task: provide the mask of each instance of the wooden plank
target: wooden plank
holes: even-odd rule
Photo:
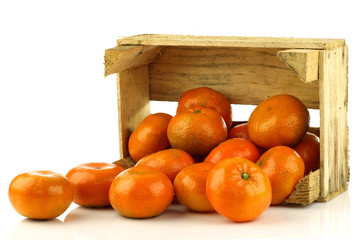
[[[130,168],[134,166],[135,166],[136,163],[134,162],[130,156],[127,156],[127,157],[120,159],[112,163],[115,164],[122,166],[125,169]]]
[[[150,114],[150,105],[149,82],[149,75],[148,66],[146,65],[140,67],[126,70],[117,75],[118,110],[119,132],[119,140],[120,158],[123,159],[129,156],[127,144],[130,135],[144,118]]]
[[[105,76],[115,73],[119,73],[127,69],[147,64],[154,60],[154,59],[161,49],[161,47],[155,46],[120,46],[105,50],[104,62],[105,68]]]
[[[294,70],[296,74],[300,77],[300,79],[307,83],[318,80],[318,64],[319,50],[299,49],[288,49],[290,50],[285,50],[277,52],[277,56],[293,70]]]
[[[320,195],[320,172],[321,171],[317,170],[315,171],[310,173],[299,181],[294,190],[291,194],[285,201],[287,203],[292,203],[306,205],[318,200]]]
[[[320,53],[319,77],[320,83],[319,89],[320,101],[320,126],[321,130],[320,143],[321,155],[320,159],[321,179],[321,192],[320,201],[326,201],[337,195],[347,189],[349,176],[348,155],[348,136],[347,113],[347,93],[348,89],[347,72],[347,45],[336,49],[324,51]]]
[[[264,37],[250,37],[228,36],[202,36],[180,35],[145,34],[118,39],[118,46],[123,45],[135,45],[170,46],[194,46],[217,47],[245,47],[268,48],[296,48],[319,49],[328,49],[343,46],[346,42],[342,39],[322,39],[288,38]]]
[[[272,95],[287,93],[296,96],[304,102],[307,107],[312,108],[319,108],[319,98],[318,81],[316,81],[306,84],[283,62],[277,56],[277,52],[284,49],[266,48],[235,48],[181,47],[164,47],[161,53],[150,65],[151,100],[170,101],[178,101],[182,93],[190,89],[202,86],[208,86],[222,93],[229,99],[231,103],[240,104],[257,104]]]

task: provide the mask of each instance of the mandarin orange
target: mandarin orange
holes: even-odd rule
[[[88,207],[103,207],[110,206],[109,195],[109,189],[112,182],[117,175],[125,169],[118,165],[109,163],[101,162],[93,162],[91,163],[87,163],[81,164],[71,169],[66,175],[72,185],[75,192],[73,201],[77,204],[81,206]]]
[[[73,189],[69,181],[61,174],[46,170],[41,170],[37,171],[33,171],[21,174],[15,177],[11,182],[8,193],[9,199],[12,205],[17,212],[22,215],[29,218],[43,220],[56,218],[66,211],[72,202],[74,193]]]
[[[205,156],[216,146],[227,138],[227,130],[226,125],[223,119],[215,110],[208,108],[200,108],[198,109],[192,109],[176,114],[174,117],[169,123],[167,131],[167,135],[170,143],[173,148],[184,150],[195,158],[201,158],[201,156]]]
[[[208,87],[201,87],[189,90],[182,94],[179,100],[178,104],[177,113],[180,113],[189,109],[200,108],[211,108],[218,112],[223,118],[226,124],[228,129],[230,129],[232,124],[232,110],[231,105],[227,98],[224,95],[213,89]]]
[[[232,138],[234,139],[229,139],[221,143],[213,149],[211,151],[208,155],[204,160],[204,162],[210,162],[215,164],[224,159],[234,157],[240,157],[245,158],[255,163],[260,156],[259,152],[257,148],[251,141],[241,138]]]
[[[272,198],[271,205],[277,205],[283,203],[292,192],[295,188],[300,179],[304,176],[305,168],[304,162],[300,156],[296,151],[289,147],[285,146],[277,146],[272,148],[267,151],[258,159],[257,163],[264,171],[268,176],[270,180],[272,189]]]
[[[259,104],[250,115],[248,123],[248,131],[250,139],[258,146],[265,149],[268,149],[276,146],[283,145],[292,147],[293,146],[300,142],[308,129],[310,117],[308,109],[305,106],[299,99],[294,96],[293,95],[282,95],[278,95],[270,97]]]
[[[164,212],[171,203],[173,199],[174,193],[173,185],[167,176],[159,170],[154,168],[141,165],[143,166],[136,166],[125,170],[116,177],[110,186],[109,195],[111,206],[120,214],[126,217],[133,218],[147,218],[159,215]]]
[[[206,183],[206,194],[209,201],[216,211],[235,222],[242,222],[251,221],[259,217],[270,205],[272,196],[270,180],[262,169],[254,163],[244,158],[227,158],[216,164],[213,169],[209,172]]]
[[[206,196],[206,179],[211,169],[216,165],[211,163],[201,163],[193,164],[185,168],[179,172],[174,181],[174,187],[176,196],[179,202],[188,208],[194,211],[201,212],[206,212],[215,211]]]
[[[303,139],[296,145],[293,148],[301,157],[303,159],[305,166],[305,175],[308,175],[311,171],[315,171],[320,168],[320,143],[319,136],[318,138],[315,134],[308,132],[307,132]]]
[[[190,165],[194,163],[193,157],[186,152],[182,150],[176,149],[167,149],[149,155],[144,157],[137,162],[136,166],[144,165],[155,168],[161,171],[167,175],[172,182],[173,182],[176,176],[181,170]]]
[[[167,138],[167,127],[169,122],[172,118],[172,116],[168,114],[164,113],[156,113],[150,115],[143,120],[132,133],[129,138],[128,147],[129,153],[132,159],[136,162],[142,158],[150,154],[158,151],[163,150],[169,147],[169,142]]]

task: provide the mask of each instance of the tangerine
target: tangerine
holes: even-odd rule
[[[260,156],[260,154],[257,148],[251,141],[241,138],[232,138],[234,139],[229,139],[221,143],[213,149],[211,151],[208,155],[204,160],[204,162],[210,162],[215,164],[224,159],[234,157],[240,157],[245,158],[255,163]]]
[[[218,162],[209,173],[206,182],[206,194],[209,201],[216,211],[235,222],[241,222],[252,221],[261,215],[269,206],[272,198],[271,185],[270,181],[265,172],[258,166],[254,163],[244,158],[228,158]]]
[[[136,166],[144,165],[155,168],[161,171],[167,175],[172,182],[173,182],[176,176],[181,170],[190,165],[194,163],[193,158],[186,152],[182,150],[176,149],[167,149],[149,155],[144,157],[137,162]]]
[[[269,178],[271,183],[272,191],[272,198],[271,205],[277,205],[283,203],[292,192],[299,181],[304,175],[305,169],[304,163],[302,159],[298,153],[290,147],[284,146],[277,146],[272,148],[267,151],[258,159],[257,164],[262,168]]]
[[[89,163],[81,164],[74,168],[69,171],[66,175],[73,187],[75,193],[73,201],[77,204],[81,206],[88,207],[103,207],[110,206],[109,195],[109,189],[112,182],[117,175],[125,169],[118,165],[109,163],[99,162],[95,163]]]
[[[158,151],[163,150],[169,147],[169,142],[167,138],[167,127],[169,122],[172,118],[172,116],[168,114],[164,113],[156,113],[150,115],[143,120],[132,133],[129,138],[128,147],[129,153],[132,159],[136,162],[142,158],[150,154]]]
[[[292,147],[293,146],[300,142],[308,129],[310,119],[308,110],[300,100],[294,96],[285,94],[283,95],[278,95],[270,97],[259,104],[250,115],[248,123],[248,131],[250,139],[258,146],[265,149],[269,149],[276,146],[283,145]]]
[[[201,156],[205,156],[216,146],[227,138],[227,130],[226,125],[223,119],[215,110],[208,108],[197,109],[192,109],[176,114],[169,123],[167,131],[167,135],[172,148],[184,150],[195,158],[201,158]]]
[[[250,138],[248,132],[248,123],[241,123],[231,128],[228,134],[228,139],[235,138],[243,138],[249,140],[250,140]]]
[[[300,142],[292,148],[301,156],[302,160],[303,159],[305,166],[305,175],[308,175],[311,171],[315,171],[320,168],[320,142],[319,137],[312,133],[308,132],[306,134]]]
[[[46,170],[40,170],[36,171],[33,171],[21,174],[15,177],[10,184],[8,193],[9,199],[12,205],[17,212],[22,215],[29,218],[43,220],[56,218],[66,211],[72,202],[73,196],[73,190],[69,181],[61,174]]]
[[[167,176],[159,170],[148,166],[140,165],[125,170],[116,177],[110,186],[109,195],[111,206],[120,214],[126,217],[133,218],[147,218],[159,215],[164,212],[171,203],[173,199],[174,193],[173,185]]]
[[[198,212],[208,212],[215,211],[206,196],[206,179],[210,170],[214,167],[215,164],[202,162],[190,165],[180,171],[176,177],[174,181],[174,187],[176,196],[179,202],[191,210]]]
[[[179,100],[178,104],[177,113],[180,113],[189,109],[200,108],[211,108],[218,112],[223,118],[226,124],[228,129],[230,129],[232,124],[232,110],[231,105],[227,98],[222,94],[215,90],[211,88],[205,87],[194,88],[183,93]]]

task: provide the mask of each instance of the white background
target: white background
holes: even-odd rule
[[[44,236],[48,238],[50,234],[61,239],[77,239],[118,238],[144,238],[174,236],[181,238],[192,238],[289,237],[354,237],[357,231],[355,224],[359,211],[356,189],[359,183],[359,120],[358,116],[359,88],[360,41],[358,24],[360,20],[356,1],[307,1],[185,1],[75,1],[1,0],[0,5],[0,160],[2,164],[0,200],[2,222],[0,239]],[[80,163],[96,161],[113,162],[119,158],[116,88],[115,75],[104,78],[103,58],[105,49],[113,47],[120,36],[129,36],[144,33],[211,35],[334,38],[344,38],[349,46],[349,108],[351,181],[348,191],[327,204],[317,203],[305,208],[293,207],[272,207],[257,221],[241,225],[234,225],[218,215],[196,215],[176,206],[160,217],[145,221],[130,221],[119,216],[110,209],[101,211],[78,208],[74,203],[57,221],[43,222],[27,221],[13,210],[8,200],[7,191],[11,180],[18,174],[33,170],[46,169],[66,174],[68,170]],[[152,112],[160,109],[151,104]],[[174,109],[165,109],[170,113],[174,114]],[[73,223],[65,218],[78,220]]]

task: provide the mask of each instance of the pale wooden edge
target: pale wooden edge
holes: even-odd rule
[[[342,193],[348,190],[348,184],[347,182],[345,187],[342,187],[337,190],[338,191],[333,192],[330,194],[326,196],[322,197],[321,196],[318,200],[318,202],[326,202],[336,197]]]
[[[222,47],[251,47],[274,48],[298,48],[321,49],[330,49],[345,45],[345,39],[325,39],[303,38],[291,38],[287,37],[283,38],[277,37],[250,37],[228,36],[205,36],[183,35],[150,34],[142,34],[118,39],[117,46],[124,45],[146,45],[169,46],[199,46]]]
[[[104,61],[105,72],[105,76],[115,73],[119,73],[127,69],[136,67],[148,64],[154,60],[156,56],[160,51],[162,47],[156,46],[118,46],[118,47],[107,49],[105,50]]]
[[[132,160],[130,156],[123,158],[118,160],[112,163],[115,164],[122,166],[125,169],[129,168],[134,167],[136,163]]]
[[[118,105],[118,113],[119,135],[119,144],[120,158],[122,159],[129,156],[128,147],[128,140],[131,134],[140,123],[144,119],[150,114],[150,101],[149,78],[149,73],[148,66],[145,65],[140,67],[126,70],[117,75],[117,83]]]
[[[286,65],[296,73],[303,82],[308,83],[318,80],[319,50],[305,49],[290,49],[277,52],[277,57],[283,61]]]
[[[315,170],[317,171],[311,172],[305,176],[299,181],[294,190],[291,194],[285,201],[287,203],[306,205],[310,204],[313,202],[318,200],[320,196],[320,170]]]
[[[320,83],[319,87],[320,107],[320,124],[322,132],[320,143],[320,148],[321,154],[320,158],[321,180],[320,182],[321,190],[320,200],[326,201],[336,196],[347,189],[349,178],[349,166],[348,162],[349,158],[348,137],[347,112],[347,95],[348,77],[347,72],[348,64],[347,45],[343,47],[321,52],[319,60],[320,60],[319,77]]]

